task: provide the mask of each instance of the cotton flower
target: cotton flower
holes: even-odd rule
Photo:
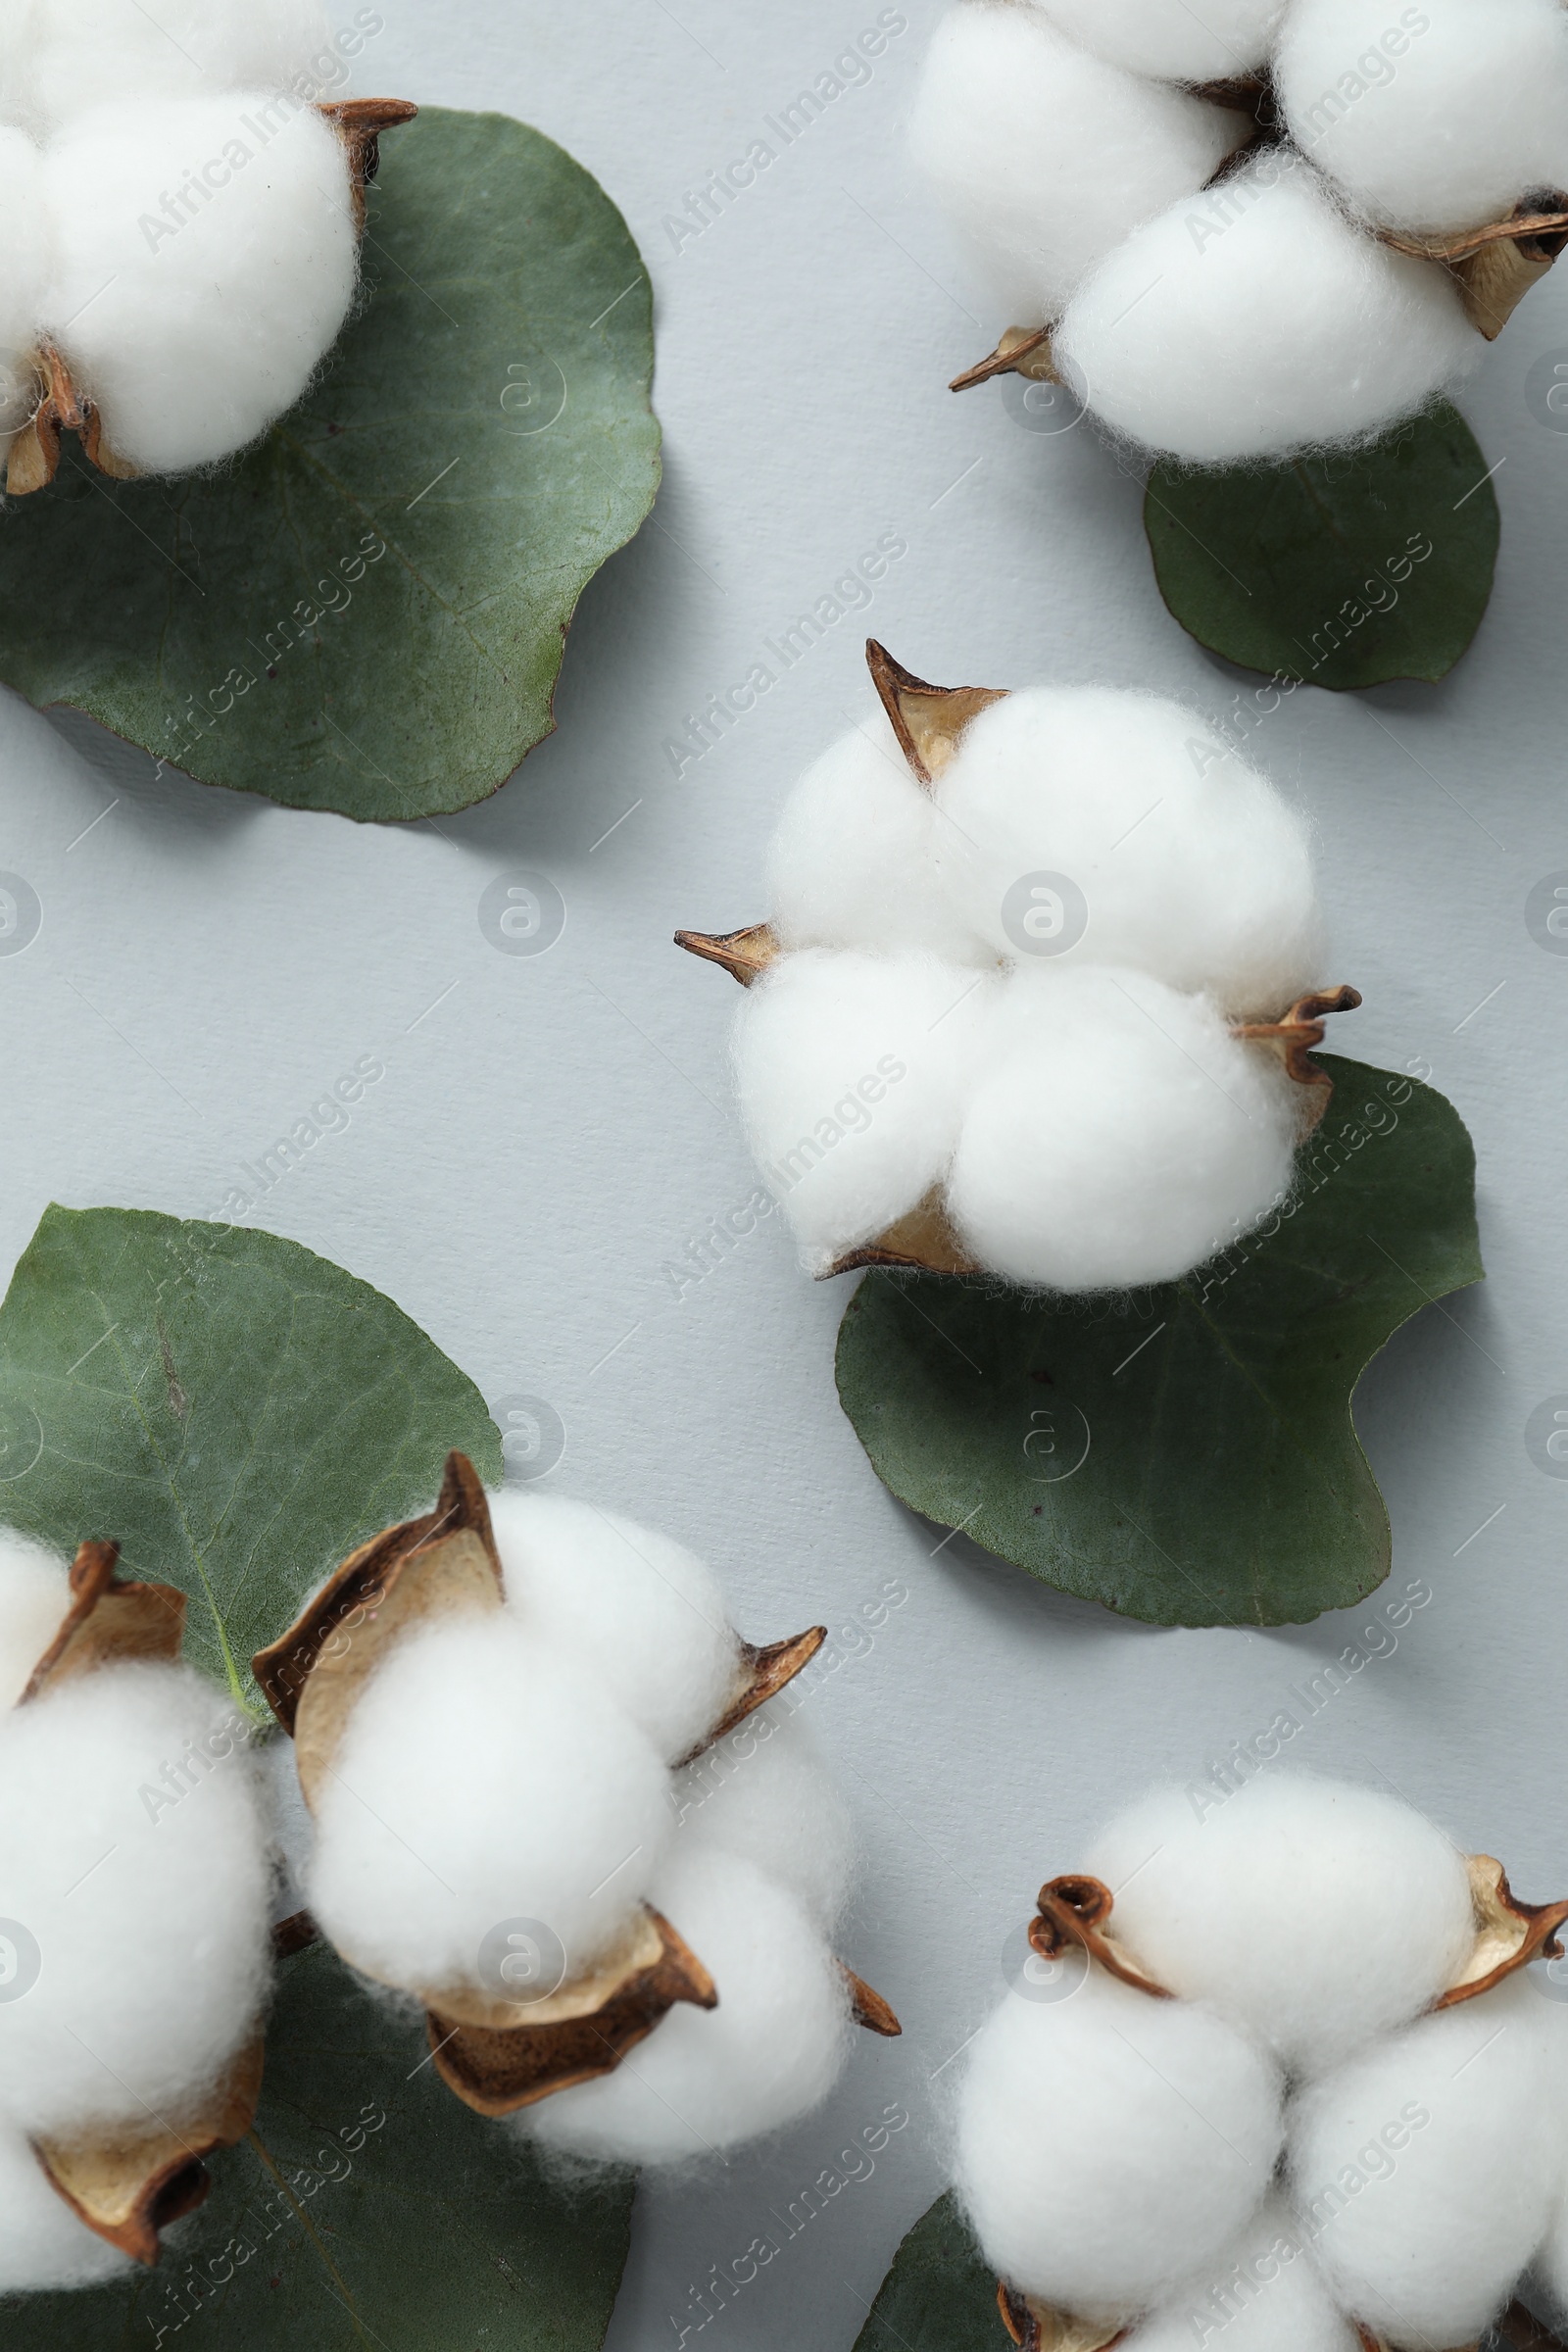
[[[1051,1968],[1020,1980],[972,2043],[955,2119],[954,2180],[979,2241],[1016,2306],[1083,2330],[1072,2339],[1154,2352],[1221,2340],[1243,2352],[1354,2352],[1368,2342],[1402,2352],[1460,2352],[1487,2332],[1536,2255],[1561,2244],[1565,2182],[1560,2112],[1568,2029],[1525,1972],[1568,1908],[1517,1905],[1494,1862],[1469,1862],[1412,1809],[1383,1793],[1275,1772],[1242,1787],[1158,1790],[1113,1822],[1089,1848],[1092,1876],[1052,1881],[1030,1937]]]
[[[937,28],[912,115],[912,149],[962,238],[978,282],[1014,330],[962,384],[1008,366],[1065,383],[1110,434],[1196,466],[1280,460],[1301,451],[1365,442],[1462,384],[1554,248],[1568,205],[1568,20],[1557,0],[1424,0],[1373,22],[1357,0],[1215,0],[1199,12],[1180,0],[960,0]],[[1494,232],[1515,219],[1537,222],[1519,242]]]

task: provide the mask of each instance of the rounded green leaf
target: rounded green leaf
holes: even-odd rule
[[[107,2287],[8,2300],[0,2323],[8,2352],[601,2352],[627,2254],[633,2185],[630,2176],[603,2176],[572,2189],[548,2177],[519,2141],[466,2110],[425,2063],[420,2032],[360,1988],[327,1948],[318,1945],[285,1964],[269,2035],[262,2102],[250,2137],[208,2162],[215,2180],[210,2200],[167,2240],[158,2267]]]
[[[1329,452],[1274,466],[1189,470],[1168,463],[1155,466],[1146,492],[1145,519],[1158,585],[1170,612],[1200,643],[1241,666],[1336,690],[1358,689],[1395,679],[1437,681],[1460,661],[1481,623],[1492,590],[1501,522],[1484,456],[1459,413],[1445,403],[1367,449]]]
[[[1397,1328],[1429,1302],[1481,1278],[1471,1140],[1451,1103],[1418,1081],[1324,1054],[1337,1090],[1325,1122],[1299,1155],[1294,1204],[1271,1231],[1239,1243],[1182,1281],[1125,1298],[1053,1297],[974,1282],[875,1272],[851,1298],[838,1338],[840,1398],[880,1478],[903,1502],[1055,1587],[1154,1624],[1251,1626],[1302,1621],[1359,1600],[1389,1574],[1391,1544],[1387,1512],[1354,1430],[1350,1401],[1363,1369]]]
[[[492,793],[553,725],[551,707],[567,626],[584,584],[647,517],[659,483],[659,429],[651,408],[652,288],[623,218],[591,175],[543,134],[503,116],[431,109],[385,139],[364,245],[364,298],[318,382],[297,407],[227,469],[174,480],[115,482],[93,471],[69,438],[53,488],[10,503],[0,518],[0,676],[39,706],[68,703],[199,780],[361,819],[399,819],[463,808]]]
[[[82,1539],[119,1540],[127,1576],[176,1585],[189,1598],[185,1655],[250,1706],[262,1705],[248,1667],[253,1653],[282,1632],[318,1579],[361,1541],[430,1505],[448,1449],[463,1449],[489,1483],[502,1479],[501,1439],[475,1387],[385,1296],[297,1244],[264,1233],[109,1207],[75,1212],[51,1205],[17,1267],[0,1311],[0,1519],[71,1555]]]
[[[938,2201],[905,2237],[857,2342],[854,2352],[1006,2352],[1009,2340],[999,2312],[996,2275],[984,2261],[951,2192]]]

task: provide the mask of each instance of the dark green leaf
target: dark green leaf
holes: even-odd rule
[[[421,2034],[362,1992],[327,1948],[318,1947],[287,1963],[269,2037],[266,2080],[253,2138],[210,2162],[216,2184],[207,2205],[166,2238],[160,2266],[122,2285],[17,2299],[0,2318],[7,2352],[591,2352],[603,2344],[626,2256],[633,2183],[619,2176],[570,2193],[547,2180],[532,2158],[501,2129],[466,2111],[424,2064]]]
[[[905,2237],[854,2352],[1007,2352],[1009,2339],[998,2309],[996,2275],[984,2262],[951,2193],[937,2202]]]
[[[1388,1514],[1354,1432],[1350,1400],[1363,1369],[1397,1328],[1429,1301],[1481,1278],[1471,1141],[1451,1104],[1423,1084],[1337,1057],[1320,1056],[1338,1090],[1324,1124],[1300,1157],[1295,1210],[1268,1238],[1244,1242],[1183,1281],[1124,1299],[1061,1299],[972,1282],[874,1273],[855,1293],[840,1328],[837,1362],[840,1398],[879,1476],[905,1503],[1058,1588],[1152,1623],[1193,1625],[1296,1623],[1361,1599],[1390,1570]]]
[[[1479,627],[1491,594],[1501,524],[1484,455],[1458,413],[1445,404],[1363,452],[1343,451],[1279,465],[1192,471],[1161,463],[1151,475],[1144,514],[1158,584],[1170,612],[1200,642],[1237,664],[1341,691],[1401,678],[1437,681],[1458,662]]]
[[[120,1539],[127,1574],[178,1586],[190,1597],[186,1655],[251,1704],[259,1702],[248,1669],[252,1652],[283,1631],[308,1590],[359,1541],[429,1505],[449,1447],[464,1449],[490,1483],[502,1478],[501,1439],[474,1385],[385,1296],[298,1245],[265,1233],[111,1208],[73,1212],[51,1205],[17,1268],[0,1312],[0,1519],[72,1553],[81,1538]]]
[[[68,702],[199,779],[358,818],[408,818],[464,808],[493,792],[547,731],[566,627],[584,584],[647,516],[659,482],[659,428],[650,409],[653,295],[622,217],[590,174],[544,135],[501,115],[431,110],[386,138],[364,252],[367,297],[316,387],[255,449],[223,472],[181,480],[115,483],[91,471],[72,441],[53,489],[10,504],[0,521],[0,675],[39,706]]]

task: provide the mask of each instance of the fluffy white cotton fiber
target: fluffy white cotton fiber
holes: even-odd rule
[[[1020,878],[1041,871],[1066,875],[1087,902],[1087,928],[1066,953],[1040,961],[1133,965],[1182,990],[1205,990],[1224,1010],[1240,1017],[1272,1019],[1319,978],[1323,939],[1306,826],[1268,783],[1188,709],[1152,695],[1091,687],[1054,687],[1017,692],[984,710],[967,727],[932,797],[951,822],[933,845],[942,869],[975,929],[1002,957],[1020,955],[1019,925],[1011,895]]]
[[[76,1677],[0,1720],[0,1883],[6,1914],[22,1924],[38,1947],[38,1977],[24,1994],[0,2002],[0,2112],[28,2133],[61,2132],[103,2123],[143,2123],[149,2108],[176,2124],[221,2075],[256,2027],[268,1985],[269,1868],[251,1765],[226,1703],[184,1669],[134,1663]]]
[[[1251,73],[1266,62],[1272,37],[1286,12],[1286,0],[1033,0],[1043,13],[1086,47],[1133,71],[1176,80],[1200,82],[1229,79]]]
[[[1340,2310],[1287,2202],[1274,2195],[1263,2206],[1241,2236],[1175,2288],[1160,2308],[1127,2336],[1122,2352],[1200,2352],[1200,2347],[1223,2345],[1225,2352],[1363,2352],[1354,2328]]]
[[[710,2012],[685,2004],[674,2007],[612,2076],[566,2090],[519,2114],[517,2128],[547,2147],[580,2156],[634,2163],[700,2163],[746,2139],[780,2127],[821,2102],[841,2071],[851,2032],[847,1984],[822,1936],[793,1897],[754,1865],[728,1853],[681,1850],[654,1885],[653,1900],[705,1961],[718,1988],[719,2004]]]
[[[43,1655],[60,1631],[72,1600],[67,1566],[44,1546],[10,1530],[0,1529],[0,1717],[17,1703]]]
[[[915,155],[972,246],[995,299],[1016,324],[1043,325],[1055,317],[1085,271],[1139,224],[1203,185],[1251,127],[1235,115],[1125,72],[1067,39],[1042,13],[999,0],[974,0],[946,17],[927,55],[911,125]]]
[[[504,1570],[509,1615],[530,1634],[572,1651],[578,1671],[597,1681],[604,1694],[635,1723],[667,1764],[674,1764],[703,1742],[732,1703],[745,1678],[739,1641],[728,1621],[722,1589],[712,1569],[672,1540],[588,1502],[540,1494],[504,1491],[491,1499],[492,1524]]]
[[[22,2132],[5,2120],[0,2120],[0,2295],[92,2285],[132,2272],[131,2260],[83,2225],[51,2184]]]
[[[959,2104],[955,2182],[988,2258],[1015,2287],[1085,2318],[1131,2317],[1232,2241],[1268,2190],[1281,2137],[1279,2077],[1267,2058],[1209,2013],[1185,2003],[1157,2002],[1092,1969],[1075,1992],[1058,2002],[1036,2002],[1012,1992],[973,2042]]]
[[[1561,2138],[1548,2045],[1551,2007],[1531,1984],[1517,1977],[1473,2001],[1419,2022],[1302,2093],[1291,2125],[1293,2195],[1344,2306],[1402,2352],[1472,2344],[1505,2303],[1546,2229],[1560,2189]]]
[[[1350,224],[1310,171],[1268,154],[1197,200],[1184,201],[1128,238],[1077,290],[1053,340],[1056,365],[1074,391],[1111,429],[1192,464],[1279,459],[1301,449],[1371,436],[1424,404],[1480,361],[1486,344],[1465,317],[1455,284],[1437,265],[1392,252]]]
[[[612,1705],[584,1661],[541,1640],[510,1612],[460,1618],[404,1636],[377,1669],[355,1705],[316,1804],[318,1839],[306,1879],[309,1906],[334,1943],[368,1975],[427,1993],[480,1984],[480,1947],[491,1931],[510,1918],[537,1921],[560,1942],[569,1976],[581,1975],[624,1935],[658,1868],[671,1827],[663,1764],[646,1736]]]
[[[35,342],[43,281],[45,221],[42,185],[42,159],[36,147],[22,132],[0,122],[0,215],[8,228],[0,254],[0,442],[27,419],[34,400],[34,375],[29,357]]]
[[[733,1051],[738,1096],[749,1142],[768,1184],[781,1199],[807,1266],[819,1272],[909,1211],[944,1174],[956,1141],[981,1009],[992,982],[978,972],[920,955],[878,956],[810,950],[779,959],[749,989],[736,1018]]]
[[[1506,218],[1520,199],[1568,186],[1568,18],[1558,0],[1422,0],[1422,5],[1369,13],[1363,0],[1296,0],[1286,24],[1275,72],[1292,136],[1377,221],[1411,233],[1451,234]]]
[[[990,962],[993,955],[969,928],[947,889],[939,867],[935,835],[950,829],[932,797],[915,780],[882,713],[841,739],[807,770],[787,799],[770,846],[767,866],[768,919],[787,948],[855,946],[889,954],[925,950],[954,962]]]
[[[753,1859],[793,1895],[825,1933],[841,1915],[849,1887],[855,1846],[849,1813],[808,1725],[788,1712],[787,1701],[775,1700],[750,1717],[742,1727],[677,1777],[673,1790],[680,1853],[710,1850]]]
[[[301,394],[338,330],[354,288],[358,255],[346,152],[334,129],[309,110],[284,120],[265,143],[257,126],[270,102],[266,91],[248,90],[218,98],[109,106],[72,122],[44,158],[46,198],[54,222],[53,266],[40,321],[100,412],[114,453],[147,471],[167,471],[213,462],[244,446]]]
[[[948,1210],[976,1261],[1016,1281],[1074,1293],[1176,1279],[1247,1231],[1289,1192],[1297,1133],[1296,1090],[1277,1064],[1241,1044],[1206,998],[1179,994],[1140,972],[1098,967],[1018,973],[1009,980],[994,1059],[969,1101],[948,1186]]]
[[[1123,1813],[1089,1845],[1083,1866],[1114,1891],[1114,1928],[1162,1984],[1203,2002],[1271,2043],[1292,2072],[1317,2075],[1371,2038],[1413,2018],[1455,1978],[1474,1941],[1473,1912],[1465,1864],[1449,1840],[1411,1808],[1379,1791],[1271,1769],[1223,1798],[1205,1787],[1197,1806],[1186,1788],[1159,1789]]]
[[[270,94],[303,76],[306,96],[331,96],[342,74],[341,54],[328,39],[324,13],[316,0],[8,0],[4,66],[0,66],[0,107],[41,138],[97,103],[172,96],[196,98],[224,87],[259,85]]]

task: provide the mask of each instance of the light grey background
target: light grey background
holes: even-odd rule
[[[871,704],[859,648],[869,626],[917,671],[947,682],[1107,681],[1155,687],[1214,710],[1253,684],[1206,659],[1161,608],[1139,522],[1140,483],[1084,428],[1054,438],[1021,429],[996,387],[954,400],[944,384],[995,337],[902,153],[902,124],[937,0],[905,0],[908,30],[721,219],[676,250],[664,220],[878,17],[877,0],[679,1],[391,1],[359,86],[523,116],[578,154],[622,205],[657,284],[666,479],[654,521],[589,591],[570,638],[554,737],[487,807],[404,830],[287,811],[163,775],[84,723],[0,698],[0,861],[38,893],[40,935],[0,966],[7,1099],[0,1256],[9,1267],[49,1198],[202,1214],[361,1055],[380,1055],[388,1074],[256,1214],[388,1291],[497,1400],[524,1392],[549,1398],[568,1433],[556,1486],[645,1516],[721,1563],[742,1628],[760,1638],[846,1618],[891,1575],[910,1592],[868,1652],[819,1684],[808,1704],[854,1800],[865,1853],[844,1953],[903,2013],[902,2043],[864,2042],[830,2109],[702,2181],[643,2187],[612,2352],[707,2347],[849,2347],[903,2232],[937,2191],[944,2068],[1001,1993],[1004,1939],[1110,1806],[1254,1733],[1371,1612],[1272,1634],[1152,1632],[1061,1598],[906,1515],[877,1484],[834,1397],[832,1347],[848,1285],[810,1286],[772,1220],[678,1298],[662,1269],[755,1184],[725,1094],[731,983],[671,948],[677,925],[722,930],[760,916],[762,852],[778,803],[805,761]],[[1304,689],[1265,728],[1258,755],[1316,821],[1341,976],[1368,999],[1335,1043],[1394,1068],[1424,1055],[1477,1137],[1488,1284],[1407,1328],[1364,1382],[1358,1422],[1396,1523],[1395,1586],[1425,1578],[1434,1598],[1296,1743],[1308,1761],[1392,1783],[1467,1843],[1501,1854],[1527,1896],[1561,1892],[1561,1591],[1568,1490],[1526,1457],[1528,1415],[1568,1382],[1562,1089],[1568,965],[1526,932],[1528,889],[1568,862],[1567,441],[1526,409],[1527,370],[1568,340],[1568,268],[1529,299],[1465,402],[1496,476],[1505,528],[1496,594],[1476,647],[1444,688],[1393,687],[1354,701]],[[678,781],[663,742],[890,527],[909,543],[874,595]],[[888,2103],[903,2100],[912,2125],[699,2334],[690,2288],[732,2262]],[[536,958],[497,954],[476,920],[485,886],[517,866],[552,876],[568,908],[560,942]]]

